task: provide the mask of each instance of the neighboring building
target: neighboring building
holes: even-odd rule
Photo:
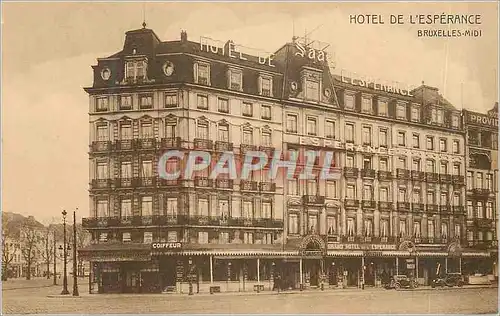
[[[466,262],[465,269],[470,273],[498,276],[497,266],[498,258],[497,211],[498,179],[498,102],[487,114],[464,110],[464,120],[467,137],[467,200],[466,204],[467,210],[467,242],[470,247],[491,251],[491,258],[479,261]]]

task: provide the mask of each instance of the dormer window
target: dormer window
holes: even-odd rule
[[[201,84],[204,85],[210,85],[210,66],[209,64],[201,63],[195,63],[194,66],[194,75],[195,83]]]
[[[344,97],[344,105],[345,109],[352,110],[354,109],[354,95],[351,94],[347,92],[345,92]]]
[[[452,127],[454,128],[458,128],[459,126],[459,120],[460,120],[458,115],[452,115]]]
[[[270,77],[260,77],[260,94],[264,96],[272,96],[272,78]]]
[[[396,115],[397,119],[401,120],[405,120],[406,118],[406,105],[403,103],[398,103],[397,106],[397,110]]]
[[[229,80],[230,78],[229,86],[231,90],[235,90],[240,91],[242,90],[242,72],[239,70],[230,70],[229,73],[230,73]]]
[[[314,81],[309,79],[305,79],[305,87],[306,87],[305,91],[305,95],[306,99],[314,101],[318,101],[319,99],[319,82]]]
[[[388,104],[387,100],[381,99],[379,99],[378,102],[378,114],[381,116],[388,116]]]
[[[419,122],[420,120],[420,107],[417,105],[413,105],[411,111],[411,121],[415,122]]]
[[[367,96],[362,96],[362,112],[365,113],[371,114],[372,112],[372,101],[371,97]]]
[[[141,79],[145,78],[146,68],[146,63],[143,59],[139,61],[135,60],[136,61],[130,61],[126,62],[126,72],[125,77],[128,79],[132,79],[134,80]]]
[[[443,123],[443,110],[441,109],[436,108],[432,108],[431,113],[431,121],[432,123],[441,124]]]

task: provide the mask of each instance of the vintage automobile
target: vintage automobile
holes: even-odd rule
[[[461,287],[464,285],[464,281],[462,276],[461,273],[448,273],[443,277],[438,277],[434,279],[431,283],[431,287],[433,288],[438,287],[445,287],[443,286],[451,287],[456,286]]]
[[[389,280],[391,281],[383,286],[387,289],[390,289],[395,288],[393,289],[399,290],[403,288],[413,289],[418,287],[418,284],[416,280],[411,278],[406,275],[395,275]]]

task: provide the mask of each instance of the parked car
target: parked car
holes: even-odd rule
[[[399,290],[402,288],[408,288],[412,289],[418,287],[418,282],[414,279],[411,278],[406,275],[395,275],[390,279],[390,283],[384,285],[385,289],[390,289],[395,288],[393,289]]]
[[[443,277],[438,277],[434,279],[431,283],[431,287],[433,288],[438,287],[445,287],[443,286],[451,287],[455,286],[462,287],[464,284],[463,276],[459,273],[448,273]]]

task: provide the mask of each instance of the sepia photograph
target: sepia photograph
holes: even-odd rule
[[[498,1],[327,2],[247,1],[40,2],[2,1],[1,114],[2,314],[498,314],[498,175],[499,5]]]

